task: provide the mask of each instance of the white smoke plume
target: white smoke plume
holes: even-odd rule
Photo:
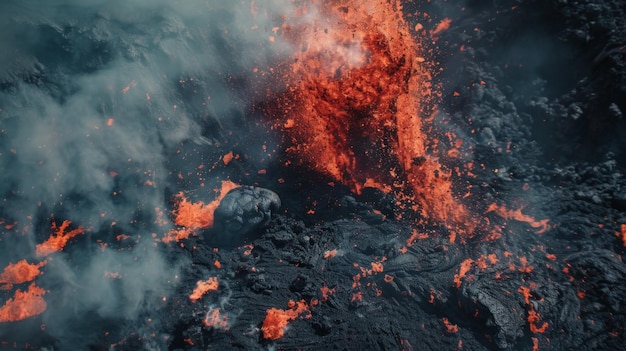
[[[56,339],[61,349],[79,349],[88,343],[95,329],[89,327],[89,315],[104,319],[118,317],[133,321],[162,305],[161,301],[175,289],[180,268],[186,261],[171,262],[163,248],[158,249],[152,235],[160,236],[172,227],[167,214],[170,171],[167,158],[181,143],[205,137],[203,127],[221,125],[246,106],[246,91],[253,67],[266,67],[273,58],[289,52],[289,45],[270,39],[283,16],[295,10],[292,1],[145,0],[137,1],[105,0],[66,0],[47,2],[27,0],[0,4],[0,211],[0,218],[6,223],[18,223],[0,234],[0,268],[24,258],[35,260],[34,247],[50,236],[50,223],[70,220],[75,227],[82,226],[86,232],[64,251],[53,256],[38,283],[50,291],[44,297],[49,305],[42,318],[50,335]],[[132,245],[115,245],[115,234],[129,235]],[[81,321],[85,322],[74,329],[69,327]]]

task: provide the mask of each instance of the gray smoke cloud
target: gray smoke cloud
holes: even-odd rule
[[[181,143],[204,138],[202,126],[226,124],[233,112],[246,107],[245,93],[252,68],[265,66],[274,58],[291,50],[286,44],[269,40],[272,30],[280,21],[280,16],[293,10],[291,1],[150,0],[146,1],[96,0],[65,0],[50,2],[28,0],[0,4],[0,118],[0,217],[7,223],[18,222],[17,229],[4,230],[0,236],[0,267],[24,258],[35,261],[34,247],[49,237],[51,221],[71,220],[73,225],[87,229],[76,247],[54,255],[38,282],[50,291],[44,296],[49,306],[43,317],[47,332],[58,340],[60,349],[78,349],[87,344],[94,331],[84,324],[73,329],[72,325],[95,313],[100,318],[120,317],[133,321],[162,305],[160,301],[175,289],[178,272],[187,263],[183,258],[173,263],[155,244],[151,234],[163,235],[172,225],[166,215],[159,219],[156,209],[167,210],[170,171],[167,158]],[[114,245],[102,245],[119,233],[129,235],[134,243],[122,251]],[[191,78],[192,89],[183,88],[183,80],[189,85]],[[233,79],[239,80],[239,90],[233,87]]]

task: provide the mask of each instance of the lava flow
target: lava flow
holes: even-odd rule
[[[178,193],[175,197],[176,202],[176,208],[172,211],[174,216],[174,223],[182,228],[170,230],[162,240],[164,243],[185,239],[194,233],[194,230],[211,228],[214,223],[214,213],[223,197],[231,190],[239,186],[231,181],[223,181],[220,189],[214,189],[218,195],[216,199],[207,204],[203,202],[192,202],[188,200],[182,192]]]
[[[442,165],[434,154],[437,139],[427,134],[425,124],[434,113],[433,107],[436,96],[433,89],[431,73],[433,66],[425,57],[425,49],[416,40],[402,14],[402,7],[399,1],[366,1],[359,5],[343,0],[325,0],[317,8],[310,4],[302,4],[294,19],[287,19],[281,28],[283,38],[295,47],[293,56],[282,68],[280,80],[284,82],[285,90],[278,93],[269,91],[270,102],[261,106],[265,113],[275,120],[275,127],[283,132],[287,145],[286,152],[295,162],[310,167],[347,185],[358,194],[366,187],[373,187],[395,195],[406,208],[420,212],[423,217],[451,225],[451,229],[470,234],[474,226],[465,207],[454,196],[452,186],[452,172]]]
[[[7,299],[4,305],[0,309],[0,322],[11,322],[18,321],[41,314],[46,310],[47,305],[42,296],[46,294],[46,290],[38,286],[34,281],[41,273],[41,268],[48,263],[47,259],[37,263],[29,263],[25,258],[15,263],[11,263],[6,266],[0,274],[0,290],[5,290],[9,291],[13,289],[15,285],[31,282],[27,290],[22,291],[19,288],[14,291],[12,298]],[[51,226],[52,232],[48,240],[40,244],[36,244],[36,254],[38,257],[51,255],[51,254],[62,250],[71,238],[84,233],[84,229],[80,227],[67,231],[68,228],[72,223],[66,219],[59,227],[54,221]]]

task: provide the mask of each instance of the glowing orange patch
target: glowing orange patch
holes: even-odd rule
[[[458,333],[459,331],[459,330],[458,326],[449,322],[448,318],[444,317],[443,316],[442,321],[443,323],[449,333]]]
[[[40,257],[49,255],[55,252],[61,251],[65,246],[70,239],[74,237],[84,233],[83,227],[81,227],[68,231],[67,230],[71,222],[67,220],[64,220],[60,227],[57,227],[56,223],[52,222],[51,228],[53,232],[50,236],[50,238],[43,243],[36,245],[36,255]]]
[[[336,256],[337,254],[337,249],[332,249],[334,250],[328,250],[324,252],[323,258],[326,259],[332,258]]]
[[[223,156],[223,162],[226,166],[227,165],[232,161],[233,157],[233,153],[234,152],[230,151],[228,153]]]
[[[335,293],[336,289],[337,288],[330,289],[329,287],[325,286],[324,286],[320,288],[320,290],[322,294],[322,300],[323,302],[327,301],[329,296]]]
[[[310,316],[309,308],[305,302],[302,300],[298,302],[289,301],[290,309],[284,310],[273,308],[268,309],[266,312],[266,316],[262,325],[261,330],[265,339],[276,340],[284,336],[284,330],[287,326],[289,322],[299,317],[301,314],[306,313]]]
[[[48,306],[42,297],[46,292],[45,290],[32,283],[26,291],[16,290],[14,297],[7,300],[4,306],[0,307],[0,322],[11,322],[23,320],[43,313]]]
[[[364,300],[363,299],[362,292],[358,291],[360,292],[356,292],[352,295],[351,302],[360,301]]]
[[[458,289],[461,285],[461,279],[468,273],[471,268],[473,263],[474,263],[474,259],[468,258],[462,262],[460,266],[459,271],[454,277],[454,283]]]
[[[403,15],[401,2],[397,0],[382,1],[366,0],[358,6],[351,6],[346,0],[321,0],[318,8],[311,8],[310,2],[302,2],[294,19],[285,19],[281,29],[282,38],[296,48],[293,55],[274,71],[281,75],[275,79],[282,82],[281,89],[262,89],[268,95],[261,97],[264,101],[256,106],[274,121],[274,128],[283,132],[287,155],[297,156],[292,159],[329,176],[360,193],[364,187],[374,187],[384,192],[392,192],[399,198],[406,200],[407,207],[421,213],[422,217],[452,224],[460,235],[472,233],[475,225],[466,208],[454,198],[451,179],[452,173],[444,168],[435,156],[429,155],[433,141],[426,133],[425,125],[433,115],[433,103],[437,96],[432,87],[431,64],[423,56],[425,50],[417,43]],[[450,25],[448,19],[440,24],[438,32]]]
[[[193,203],[186,199],[182,192],[176,195],[178,202],[174,211],[175,217],[174,224],[191,229],[201,229],[212,228],[214,221],[214,212],[223,197],[231,190],[238,187],[238,185],[230,181],[223,181],[221,187],[218,192],[218,197],[207,205],[202,202]]]
[[[432,36],[436,36],[442,32],[449,29],[452,21],[450,18],[445,18],[439,22],[436,27],[431,33]]]
[[[531,292],[529,288],[524,286],[521,286],[518,290],[519,293],[523,295],[525,303],[527,304],[531,304],[530,303]]]
[[[376,273],[380,273],[383,272],[384,268],[382,263],[378,262],[371,262],[372,272]]]
[[[208,311],[202,323],[207,327],[226,330],[229,328],[229,321],[227,316],[221,314],[220,308],[216,308]]]
[[[5,267],[5,268],[0,274],[0,284],[6,284],[7,289],[10,289],[12,284],[19,284],[31,281],[35,279],[41,273],[40,268],[46,265],[48,261],[43,261],[37,264],[30,264],[25,259],[15,263],[11,263]]]
[[[500,216],[506,219],[512,219],[518,221],[527,223],[533,228],[537,229],[539,234],[543,233],[549,229],[550,229],[549,220],[550,219],[546,219],[537,221],[533,217],[523,214],[521,208],[517,210],[509,210],[503,205],[498,206],[498,205],[494,203],[489,206],[485,213],[494,212]]]
[[[548,323],[544,321],[540,327],[535,324],[540,321],[541,317],[540,314],[535,311],[531,308],[528,312],[528,316],[527,319],[529,323],[530,331],[533,333],[544,333],[548,327]]]
[[[194,302],[200,299],[208,292],[217,290],[219,285],[216,277],[212,277],[205,281],[198,281],[196,287],[193,292],[189,295],[190,300]]]
[[[412,232],[411,236],[406,240],[406,245],[409,247],[411,247],[414,243],[417,240],[424,239],[428,238],[428,234],[422,233],[418,233],[417,229],[413,229]]]
[[[193,230],[185,228],[181,228],[177,229],[172,229],[160,240],[165,243],[176,242],[187,239],[192,235],[196,233]]]

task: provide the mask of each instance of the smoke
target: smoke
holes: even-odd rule
[[[175,289],[181,266],[187,263],[183,257],[174,262],[154,240],[172,227],[167,214],[168,194],[179,186],[172,183],[168,160],[181,144],[219,134],[218,127],[227,124],[248,105],[253,67],[268,67],[271,60],[290,51],[289,45],[271,39],[282,15],[295,10],[291,1],[173,1],[63,0],[52,2],[27,1],[0,4],[0,164],[3,180],[0,184],[0,217],[4,223],[18,223],[0,234],[0,266],[26,258],[34,260],[34,247],[48,238],[51,224],[70,219],[72,226],[82,226],[87,231],[63,252],[54,255],[38,283],[46,289],[47,310],[42,317],[47,331],[63,347],[86,345],[98,329],[90,324],[90,318],[121,318],[134,322],[163,304],[163,300]],[[114,240],[117,235],[129,236],[125,243]],[[81,320],[80,329],[69,328]]]

